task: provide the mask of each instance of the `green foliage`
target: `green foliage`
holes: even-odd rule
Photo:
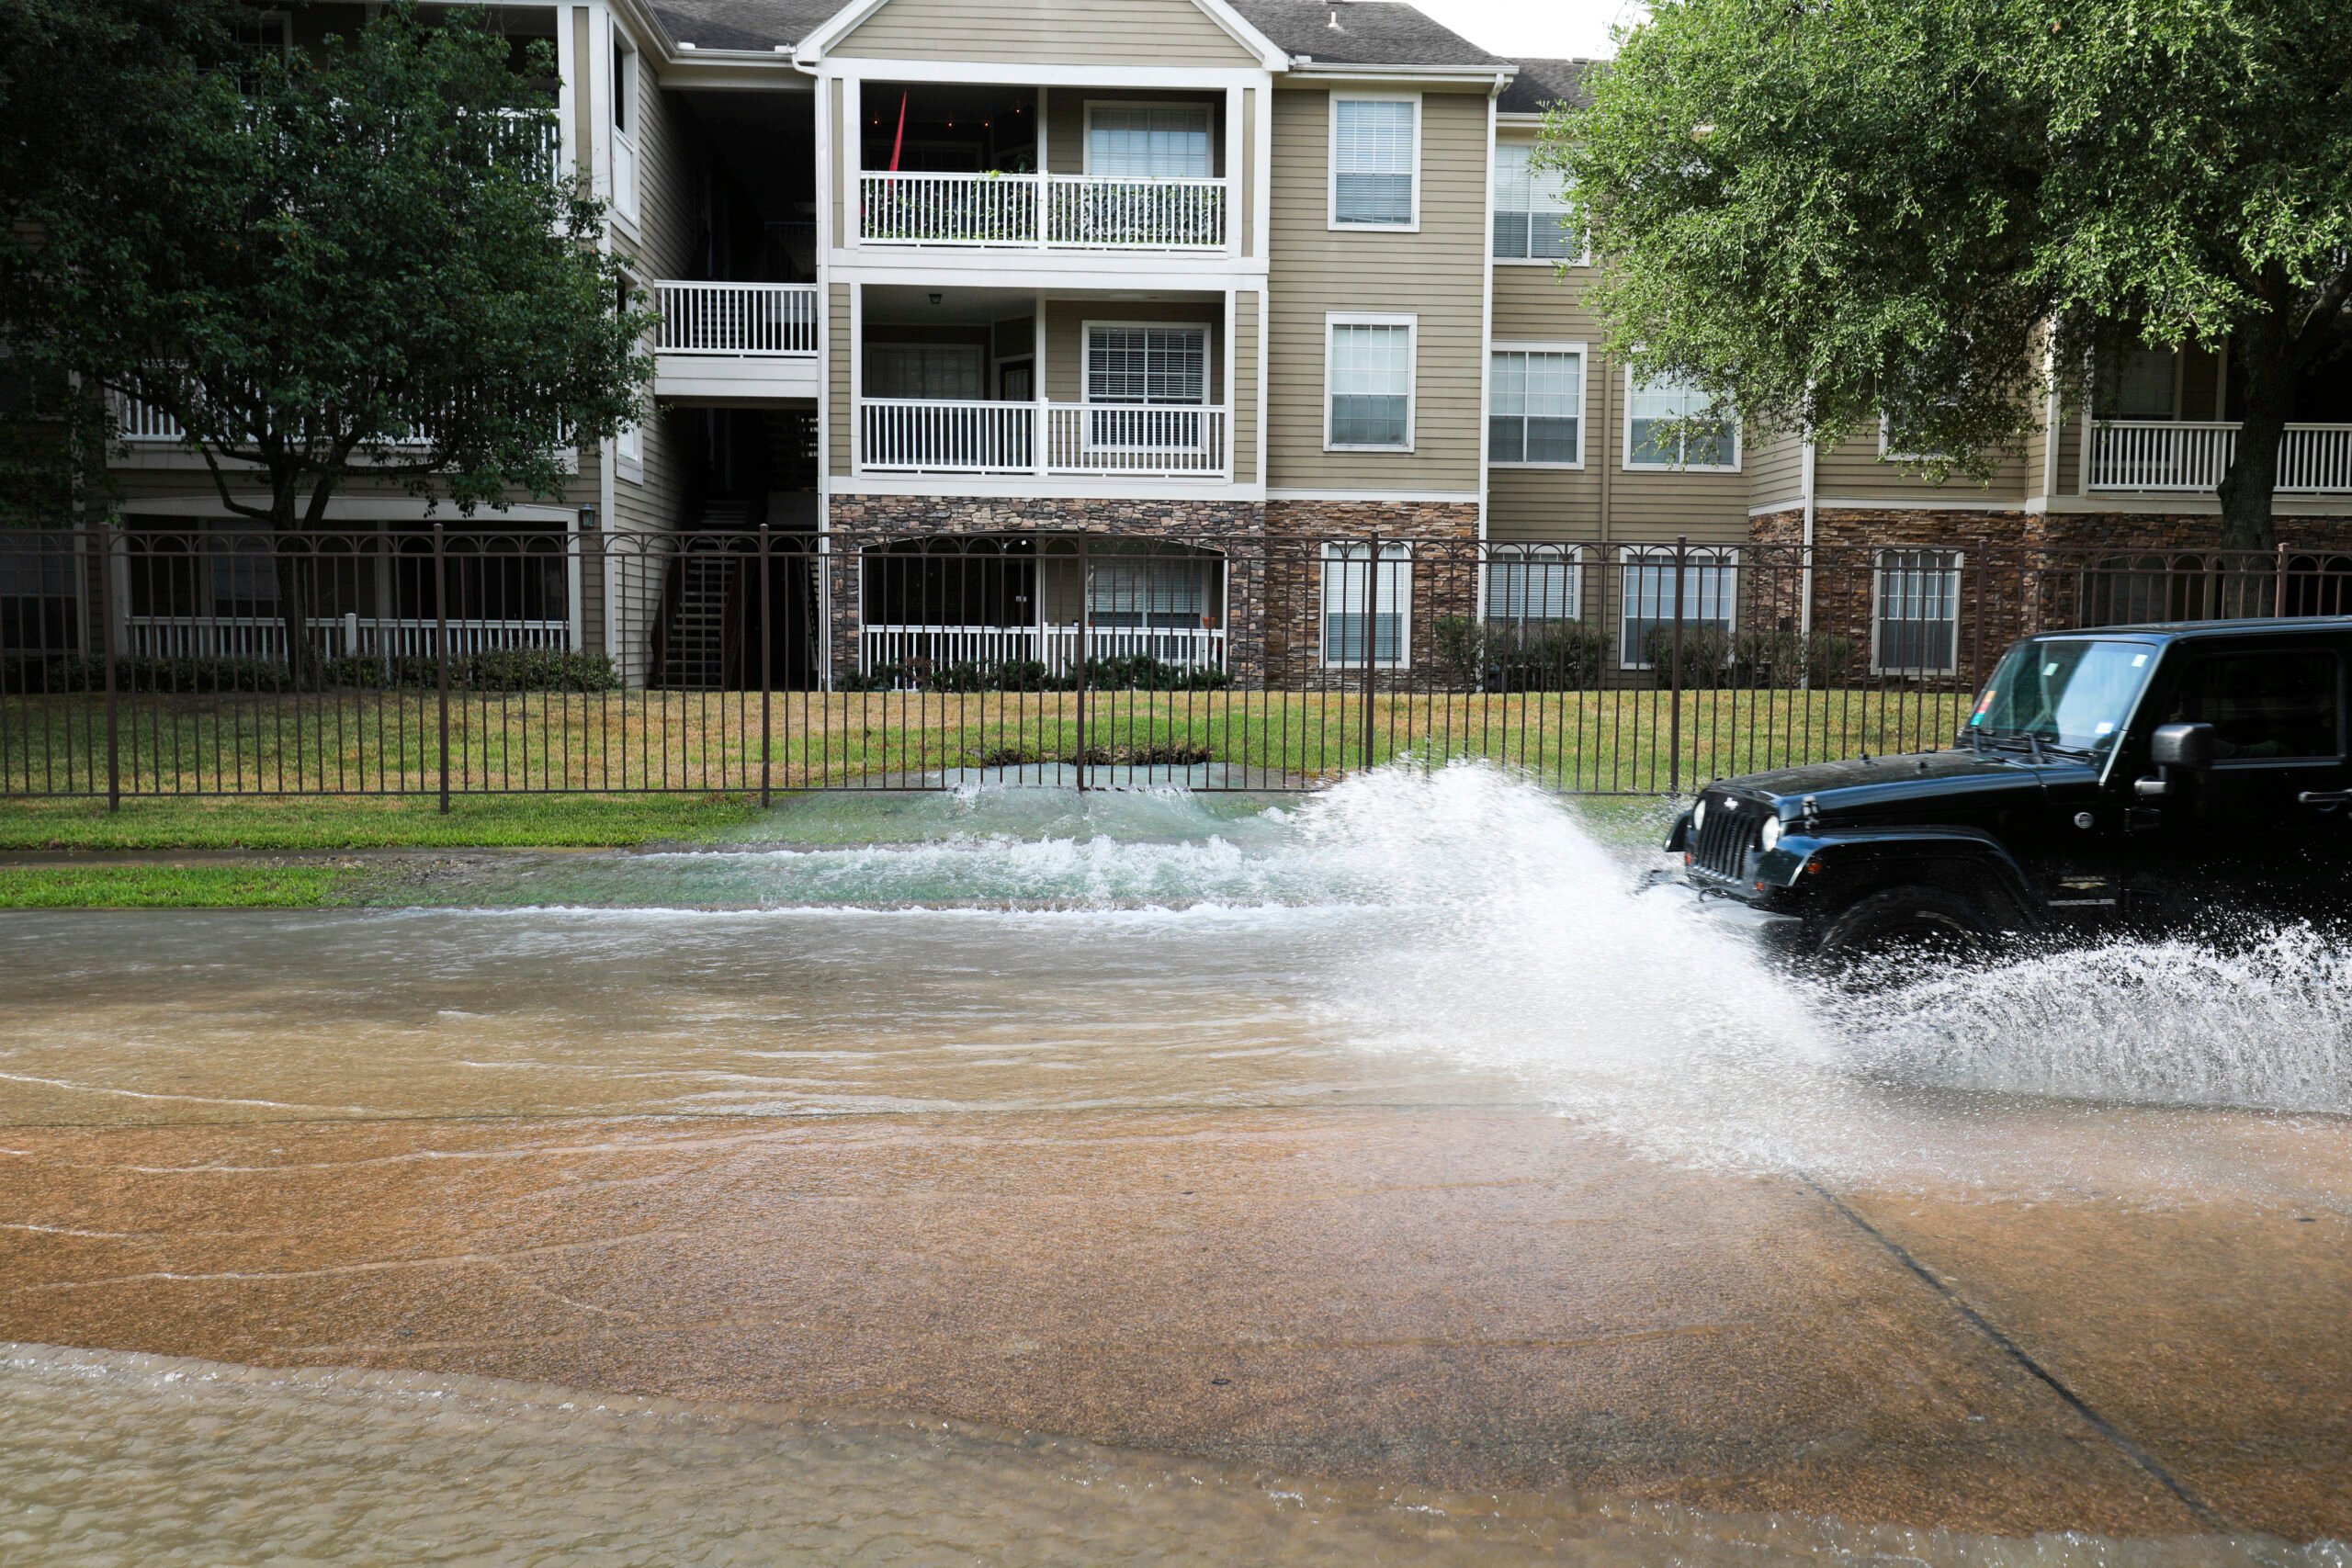
[[[600,653],[515,649],[484,652],[453,659],[448,674],[452,689],[477,692],[604,692],[620,689],[618,671],[609,657]],[[251,659],[118,657],[114,672],[119,693],[204,695],[230,694],[280,694],[300,689],[296,674],[282,663]],[[13,659],[0,665],[0,694],[22,695],[103,691],[106,678],[103,662],[74,654]],[[352,656],[320,661],[317,681],[330,688],[435,690],[439,680],[436,661],[428,657],[382,658]]]
[[[1773,0],[1663,0],[1598,80],[1594,105],[1547,126],[1544,157],[1570,175],[1601,279],[1590,292],[1609,347],[1727,397],[1763,433],[1799,431],[1828,443],[1890,423],[1892,450],[1942,454],[1917,466],[1984,477],[2040,421],[2049,364],[2068,399],[2085,397],[2093,347],[2123,340],[2230,348],[2245,384],[2247,430],[2222,496],[2234,544],[2267,544],[2277,428],[2299,377],[2344,352],[2352,265],[2352,40],[2328,0],[1864,0],[1794,7]]]
[[[925,660],[912,660],[888,670],[842,677],[837,686],[843,692],[928,691],[953,694],[989,692],[1068,692],[1080,688],[1075,673],[1056,674],[1042,661],[1026,658],[996,661],[964,661],[934,668]],[[1172,692],[1222,690],[1232,684],[1229,673],[1212,667],[1173,663],[1145,655],[1114,657],[1098,656],[1087,659],[1085,685],[1090,689]]]
[[[1467,688],[1495,693],[1579,691],[1599,686],[1606,655],[1607,639],[1599,629],[1579,621],[1487,622],[1459,615],[1438,617],[1433,631],[1438,664],[1451,678]]]
[[[1678,670],[1684,690],[1792,687],[1800,683],[1815,690],[1835,688],[1864,672],[1854,639],[1826,633],[1807,637],[1792,629],[1733,633],[1713,625],[1684,626],[1678,661],[1672,626],[1654,626],[1645,635],[1642,656],[1659,689],[1671,688]]]

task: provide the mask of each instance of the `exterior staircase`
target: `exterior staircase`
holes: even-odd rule
[[[731,671],[732,597],[741,572],[738,556],[719,550],[695,548],[692,533],[681,536],[682,550],[675,563],[677,591],[667,619],[662,683],[673,689],[703,691],[726,690]],[[705,513],[703,529],[725,533],[741,532],[746,525],[746,510],[741,505],[709,507]]]

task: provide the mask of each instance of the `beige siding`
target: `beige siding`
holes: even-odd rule
[[[1595,279],[1595,269],[1514,264],[1497,264],[1493,268],[1493,334],[1497,341],[1562,341],[1592,342],[1600,335],[1599,324],[1584,302],[1585,290]]]
[[[1599,503],[1602,475],[1589,464],[1583,469],[1497,467],[1490,470],[1487,512],[1487,537],[1497,541],[1582,540],[1600,537]]]
[[[1221,95],[1211,93],[1057,86],[1048,90],[1046,108],[1046,165],[1049,173],[1080,174],[1085,172],[1085,135],[1088,102],[1139,103],[1144,102],[1202,103],[1211,107],[1212,174],[1229,173],[1224,143],[1226,128]]]
[[[1258,441],[1259,375],[1261,331],[1257,294],[1242,291],[1234,297],[1235,317],[1233,370],[1228,399],[1232,412],[1231,455],[1235,482],[1255,483],[1262,479]]]
[[[1475,491],[1478,485],[1486,237],[1487,101],[1483,95],[1430,93],[1423,96],[1419,231],[1333,231],[1328,227],[1329,93],[1290,89],[1272,95],[1273,123],[1269,350],[1272,359],[1268,483],[1278,487],[1395,491]],[[1414,314],[1418,319],[1414,451],[1408,453],[1324,452],[1326,317],[1331,311]]]
[[[1928,481],[1917,471],[1897,461],[1881,460],[1878,434],[1871,431],[1818,453],[1815,488],[1818,497],[1964,502],[2020,501],[2029,491],[2028,458],[2021,448],[2005,455],[1988,485],[1958,475],[1939,485]],[[2038,471],[2030,481],[2038,486]]]
[[[1750,506],[1771,506],[1802,499],[1804,484],[1804,442],[1801,436],[1790,432],[1758,443],[1747,454],[1749,474],[1748,502]]]
[[[891,0],[833,49],[839,54],[871,58],[1081,65],[1110,61],[1146,61],[1171,66],[1250,67],[1259,62],[1190,0],[985,0],[976,5],[949,0]]]
[[[2078,407],[2069,407],[2062,402],[2059,427],[2059,448],[2055,494],[2073,495],[2081,493],[2084,434],[2082,410]]]
[[[1267,95],[1261,88],[1244,89],[1240,119],[1241,144],[1237,156],[1226,165],[1231,180],[1232,216],[1238,226],[1238,249],[1245,254],[1251,254],[1256,242],[1257,144],[1265,131],[1261,122]]]
[[[849,285],[835,283],[830,286],[828,333],[828,371],[827,383],[829,434],[828,471],[838,476],[851,472],[851,446],[854,423],[851,402],[851,290]]]
[[[616,535],[655,536],[674,534],[684,523],[683,457],[686,434],[676,428],[677,412],[651,420],[643,431],[643,480],[631,480],[623,470],[616,473],[610,529]],[[630,685],[643,684],[651,669],[651,634],[669,558],[663,547],[650,542],[620,552],[611,598],[616,610],[614,652],[624,680]]]
[[[852,174],[856,164],[858,142],[848,123],[848,95],[845,84],[836,81],[822,84],[820,90],[831,96],[821,110],[822,123],[831,127],[829,139],[832,191],[830,243],[838,246],[847,243],[850,227]]]
[[[641,276],[648,280],[685,276],[691,261],[695,231],[687,123],[684,107],[657,85],[647,53],[640,50],[629,55],[638,77],[639,107],[636,140],[639,157],[639,211],[634,244],[616,230],[616,247],[633,258]]]
[[[1219,400],[1224,357],[1221,301],[1148,302],[1135,301],[1055,299],[1046,303],[1046,361],[1044,383],[1047,399],[1057,403],[1084,401],[1085,322],[1206,323],[1209,327],[1207,381],[1212,403]]]

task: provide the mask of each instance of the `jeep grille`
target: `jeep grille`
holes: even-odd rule
[[[1705,821],[1692,846],[1694,867],[1712,875],[1736,881],[1746,878],[1747,854],[1758,846],[1766,807],[1746,801],[1735,802],[1728,797],[1717,796],[1711,798]]]

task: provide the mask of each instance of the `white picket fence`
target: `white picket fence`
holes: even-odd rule
[[[818,307],[814,284],[716,282],[665,280],[653,285],[661,322],[657,347],[665,352],[744,357],[814,355],[818,347]]]
[[[1225,179],[1070,175],[900,173],[868,171],[861,174],[861,241],[870,244],[1062,248],[1094,250],[1216,250],[1227,246],[1227,183]]]
[[[125,617],[125,650],[133,657],[253,660],[271,663],[286,662],[287,638],[283,619],[271,615],[149,615]],[[437,624],[433,618],[383,618],[346,615],[318,618],[309,626],[321,658],[430,658],[435,655]],[[478,653],[521,649],[564,650],[571,643],[568,621],[453,619],[448,623],[449,652],[454,659]]]
[[[1076,665],[1082,633],[1075,626],[1020,626],[879,625],[864,627],[860,667],[867,675],[923,666],[934,671],[959,664],[999,665],[1014,661],[1038,661],[1057,675],[1068,674]],[[1227,669],[1227,634],[1224,628],[1093,627],[1083,632],[1085,658],[1151,657],[1170,665]]]
[[[2086,483],[2090,490],[2211,491],[2223,479],[2233,458],[2240,425],[2234,422],[2100,421],[2092,425]],[[2280,492],[2352,493],[2352,424],[2289,424],[2280,443],[2277,488]]]

